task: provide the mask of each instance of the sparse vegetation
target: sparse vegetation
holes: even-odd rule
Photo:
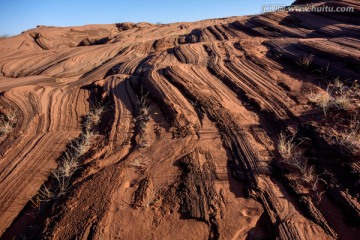
[[[13,129],[13,125],[8,121],[1,119],[0,122],[0,135],[6,134],[5,135],[10,133]]]
[[[312,190],[316,190],[317,186],[317,182],[319,181],[319,176],[315,172],[315,166],[309,166],[307,160],[302,156],[302,152],[297,148],[300,143],[296,144],[294,141],[294,137],[286,136],[285,132],[281,132],[279,136],[278,143],[278,150],[282,158],[281,162],[291,171],[295,174],[298,182],[304,184],[304,183],[312,185]]]
[[[90,146],[91,141],[95,135],[91,130],[87,130],[81,134],[79,138],[72,143],[71,143],[70,147],[72,151],[75,158],[77,158],[87,152]]]
[[[147,126],[146,125],[150,118],[149,115],[150,106],[148,102],[148,94],[142,95],[143,96],[137,97],[137,99],[138,115],[136,119],[137,123],[139,123],[140,128],[143,129]]]
[[[331,96],[327,93],[329,92],[312,92],[308,95],[308,99],[310,102],[315,104],[322,109],[325,116],[326,116],[329,108],[330,108],[331,104]]]
[[[84,125],[85,131],[92,129],[92,128],[100,123],[102,113],[105,111],[105,106],[101,106],[100,104],[93,104],[94,106],[86,116],[85,118]]]
[[[328,63],[326,68],[322,68],[314,70],[314,72],[316,72],[320,74],[321,79],[330,79],[332,75],[332,73],[329,67],[330,67],[330,64]]]
[[[40,209],[42,203],[50,201],[50,200],[55,198],[54,192],[50,190],[47,186],[43,185],[42,186],[38,192],[37,195],[30,199],[31,204],[32,202],[33,207]]]
[[[1,114],[0,117],[0,135],[4,135],[8,134],[13,131],[14,127],[15,124],[17,120],[17,117],[15,113],[16,112],[10,111],[6,114]]]
[[[357,115],[354,115],[351,119],[348,129],[343,131],[341,134],[340,143],[341,144],[347,148],[351,153],[356,154],[360,154],[360,120],[359,120]]]
[[[309,101],[310,102],[315,104],[319,107],[323,109],[324,115],[326,116],[329,109],[331,108],[335,108],[343,110],[348,110],[351,105],[352,101],[350,88],[346,87],[339,79],[340,78],[336,78],[333,82],[328,85],[326,91],[324,92],[314,92],[312,91],[307,97]]]
[[[310,67],[313,61],[313,59],[314,55],[312,54],[308,55],[306,55],[301,58],[296,62],[299,66],[305,70],[309,70]]]
[[[351,99],[349,98],[348,94],[344,93],[346,94],[340,95],[335,97],[333,102],[335,106],[339,109],[346,110],[348,109],[351,103]]]
[[[285,160],[289,160],[294,157],[293,154],[296,147],[296,146],[293,142],[294,137],[289,137],[283,132],[281,132],[278,139],[279,143],[278,144],[278,148],[279,152],[281,155]]]
[[[135,120],[136,120],[136,125],[137,125],[140,137],[140,147],[144,147],[148,146],[149,143],[146,134],[145,130],[148,122],[150,119],[150,105],[148,99],[148,93],[144,94],[142,90],[141,89],[141,93],[140,98],[138,95],[137,98],[137,105],[138,115]]]
[[[62,161],[58,168],[59,173],[63,176],[70,178],[73,174],[79,167],[79,163],[77,158],[71,155],[68,155],[68,154],[64,156],[66,156]]]
[[[80,164],[79,160],[82,155],[89,151],[92,139],[94,138],[95,134],[93,130],[94,127],[100,123],[101,115],[104,111],[105,107],[98,104],[93,107],[89,113],[85,116],[84,125],[83,131],[79,137],[71,142],[59,162],[58,168],[52,171],[51,175],[52,179],[52,184],[50,188],[44,185],[42,187],[39,191],[37,195],[31,201],[35,207],[39,207],[42,202],[46,202],[60,197],[65,195],[70,185],[72,177],[76,171],[80,168]]]

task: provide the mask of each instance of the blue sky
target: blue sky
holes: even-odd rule
[[[34,28],[38,25],[59,26],[75,26],[95,23],[140,22],[142,21],[154,23],[158,22],[167,23],[182,21],[193,21],[212,18],[247,15],[260,13],[262,4],[284,4],[289,5],[295,0],[275,0],[277,1],[266,0],[171,0],[86,0],[0,0],[0,35],[5,34],[13,35],[18,34],[27,29]]]

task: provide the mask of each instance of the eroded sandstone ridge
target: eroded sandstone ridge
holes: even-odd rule
[[[126,23],[63,28],[40,26],[13,37],[0,39],[0,232],[2,239],[22,238],[33,239],[304,239],[358,239],[360,235],[359,175],[360,141],[359,83],[360,69],[360,2],[356,0],[317,2],[316,5],[353,6],[356,12],[340,13],[275,12],[259,15],[170,24]]]

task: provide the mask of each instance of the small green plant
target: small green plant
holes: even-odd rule
[[[314,72],[318,72],[320,75],[322,80],[323,79],[330,79],[332,75],[332,73],[329,68],[330,66],[330,64],[328,63],[326,68],[323,68],[314,70]]]

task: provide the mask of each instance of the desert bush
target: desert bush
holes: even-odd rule
[[[71,179],[73,175],[80,167],[79,158],[89,150],[91,142],[95,135],[95,134],[91,129],[100,122],[101,116],[104,110],[104,107],[98,105],[91,109],[90,113],[85,116],[84,128],[83,131],[77,139],[71,141],[59,162],[59,164],[57,168],[51,172],[51,188],[43,185],[36,195],[30,201],[32,202],[33,206],[39,208],[42,202],[47,202],[51,200],[55,200],[65,195],[71,183]]]

